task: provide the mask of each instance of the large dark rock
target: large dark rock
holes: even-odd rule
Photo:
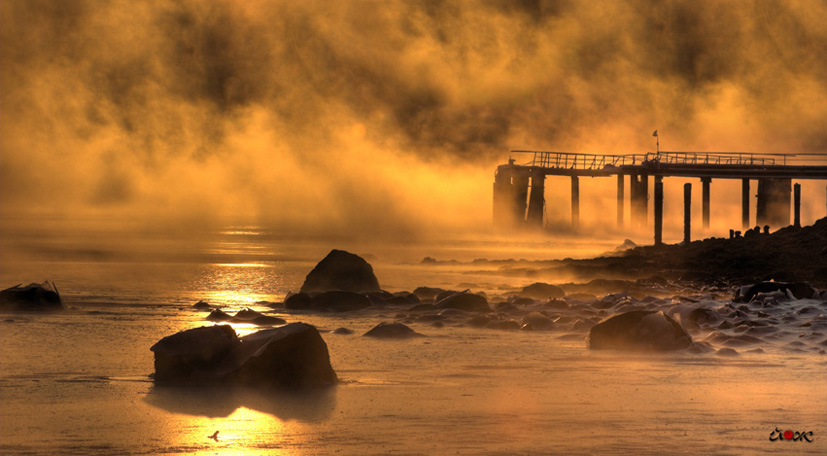
[[[191,329],[164,338],[150,348],[155,353],[155,382],[170,384],[204,384],[265,385],[288,387],[304,387],[329,386],[336,383],[337,377],[330,364],[327,346],[316,329],[312,326],[302,323],[293,323],[282,327],[264,330],[239,338],[230,326],[224,325]]]
[[[218,325],[209,327],[202,327],[180,332],[162,339],[149,349],[155,353],[155,381],[161,383],[213,382],[221,380],[229,372],[236,368],[238,363],[238,355],[241,343],[234,330],[228,325]]]
[[[376,292],[380,291],[379,283],[370,264],[357,255],[344,251],[334,249],[322,260],[316,266],[307,276],[301,288],[301,292],[309,293],[314,292],[339,291],[345,291],[361,293],[366,292]]]
[[[5,311],[61,311],[66,309],[54,283],[46,280],[43,284],[33,283],[26,286],[19,285],[0,291],[0,310]]]
[[[433,307],[440,309],[457,309],[472,312],[489,312],[492,310],[484,297],[467,292],[459,292],[450,294],[442,298],[435,303]]]
[[[691,337],[677,321],[659,311],[636,310],[614,316],[592,327],[589,336],[589,349],[606,349],[659,351],[676,350],[689,347],[692,342]]]
[[[241,358],[244,360],[238,369],[230,373],[228,379],[233,383],[249,385],[275,385],[296,388],[330,386],[337,382],[337,377],[331,366],[327,346],[315,327],[302,323],[293,323],[283,327],[260,331],[241,338],[242,348]]]
[[[565,292],[561,288],[554,285],[543,283],[535,283],[523,288],[521,292],[517,293],[521,296],[537,299],[561,298],[565,296]]]

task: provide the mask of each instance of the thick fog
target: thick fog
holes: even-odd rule
[[[506,161],[511,148],[620,154],[653,151],[652,130],[659,129],[662,150],[714,150],[771,153],[826,153],[827,140],[827,4],[811,1],[344,1],[148,1],[144,2],[3,0],[0,5],[0,207],[4,215],[120,217],[173,227],[252,222],[291,232],[396,237],[438,232],[489,229],[491,218],[491,186],[495,166]],[[591,196],[584,181],[584,225],[598,226],[614,221],[614,193]],[[805,187],[805,205],[812,214],[824,209],[824,183]]]

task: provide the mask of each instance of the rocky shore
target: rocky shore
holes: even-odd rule
[[[609,254],[593,259],[568,259],[536,262],[520,261],[500,261],[496,263],[497,270],[487,272],[494,275],[544,278],[553,281],[554,276],[570,278],[579,283],[586,283],[596,279],[605,288],[614,289],[632,286],[632,284],[612,281],[633,281],[654,277],[656,281],[663,279],[673,282],[680,282],[693,287],[729,287],[769,280],[794,282],[803,281],[821,288],[827,287],[827,218],[822,218],[811,226],[799,227],[790,226],[769,234],[759,234],[752,231],[746,236],[738,238],[710,238],[685,244],[634,247],[619,254]],[[476,260],[472,264],[481,265],[486,260]],[[638,288],[646,288],[646,284],[637,283]]]

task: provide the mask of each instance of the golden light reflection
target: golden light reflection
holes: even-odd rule
[[[147,395],[144,402],[168,412],[158,423],[159,428],[155,432],[163,441],[166,448],[175,449],[175,453],[198,454],[230,454],[239,455],[296,453],[317,437],[313,435],[314,426],[307,423],[317,423],[329,419],[335,406],[335,391],[314,392],[309,394],[250,388],[225,388],[153,387]]]
[[[287,425],[277,417],[241,406],[226,417],[205,417],[177,416],[184,421],[176,424],[182,432],[168,436],[176,442],[170,442],[172,447],[185,448],[189,454],[212,454],[259,455],[264,453],[277,455],[294,453],[295,449],[290,449],[300,444],[295,437],[296,432],[290,432]]]
[[[251,262],[243,263],[216,263],[208,265],[205,270],[195,284],[201,291],[203,298],[212,304],[224,306],[244,308],[259,305],[263,302],[275,300],[275,296],[267,292],[281,287],[282,279],[274,270],[273,266],[267,263]]]

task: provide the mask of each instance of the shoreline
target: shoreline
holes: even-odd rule
[[[665,244],[658,246],[637,246],[616,254],[612,252],[590,259],[566,259],[538,261],[516,260],[492,260],[478,259],[471,262],[439,261],[429,258],[423,260],[422,265],[461,265],[476,266],[485,264],[496,266],[495,270],[480,270],[475,273],[508,277],[533,278],[550,282],[571,290],[617,291],[624,286],[642,288],[668,281],[683,288],[696,288],[715,287],[726,288],[764,281],[806,282],[818,288],[827,288],[827,218],[822,218],[812,225],[801,227],[789,226],[770,233],[731,239],[723,238],[710,238],[694,241],[689,244]]]

